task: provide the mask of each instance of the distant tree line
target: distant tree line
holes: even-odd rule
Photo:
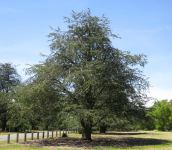
[[[150,130],[154,129],[164,131],[168,131],[172,130],[172,101],[170,100],[171,101],[165,100],[159,100],[161,101],[156,101],[153,106],[148,109],[147,111],[146,120],[146,124],[144,124],[145,128]]]

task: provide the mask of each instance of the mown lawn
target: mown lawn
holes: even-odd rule
[[[92,150],[172,150],[172,132],[154,132],[156,131],[148,132],[142,131],[140,132],[113,132],[105,134],[94,134],[93,137],[93,141],[91,142],[80,140],[80,135],[78,134],[70,134],[68,138],[48,139],[49,140],[40,141],[28,142],[24,144],[23,143],[17,144],[0,144],[0,150],[83,150],[87,149]]]
[[[5,135],[9,134],[9,132],[0,132],[0,137],[1,135]],[[15,134],[15,132],[10,132],[10,135],[11,134]]]

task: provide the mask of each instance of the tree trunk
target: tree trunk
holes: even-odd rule
[[[92,130],[92,126],[91,122],[87,120],[87,121],[82,120],[81,122],[82,130],[82,139],[87,140],[92,140],[91,137]]]
[[[7,120],[5,119],[3,119],[2,122],[2,131],[6,131],[7,124]]]
[[[82,137],[82,139],[87,140],[91,140],[91,136],[92,130],[91,132],[91,127],[85,127],[87,128],[83,128]]]
[[[106,133],[107,129],[107,126],[105,125],[100,125],[100,133]]]

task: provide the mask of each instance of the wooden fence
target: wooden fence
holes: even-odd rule
[[[36,140],[48,138],[52,138],[63,137],[61,136],[65,133],[66,134],[68,134],[72,132],[76,133],[76,131],[62,130],[58,130],[54,131],[44,131],[40,132],[42,131],[36,132],[30,132],[11,134],[9,133],[7,136],[7,142],[9,145],[11,141],[16,142],[16,143],[29,141],[34,140]]]

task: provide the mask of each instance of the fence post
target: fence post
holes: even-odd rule
[[[7,142],[9,145],[10,141],[10,134],[8,134],[7,138]]]
[[[25,131],[24,136],[24,142],[26,142],[27,134]]]
[[[35,139],[34,138],[34,133],[32,131],[31,136],[31,140]]]
[[[19,133],[17,133],[16,136],[16,143],[20,142],[19,141]]]
[[[60,131],[60,138],[61,136],[61,129]]]
[[[47,131],[47,138],[49,138],[49,131]]]
[[[42,136],[43,140],[44,138],[45,134],[44,136],[45,132],[43,131]]]
[[[39,139],[39,132],[37,132],[37,139]]]
[[[51,136],[53,139],[53,131],[51,131]]]
[[[56,138],[58,136],[57,129],[56,131]]]

